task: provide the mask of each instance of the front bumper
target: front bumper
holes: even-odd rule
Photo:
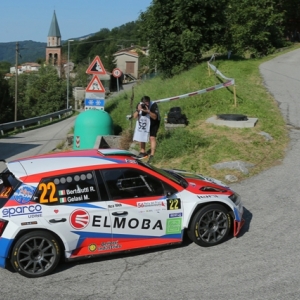
[[[233,234],[235,238],[239,233],[245,222],[244,218],[243,220],[242,218],[241,221],[234,220],[234,225]]]
[[[245,222],[246,221],[242,218],[244,210],[242,203],[240,202],[238,206],[235,208],[234,209],[234,222],[233,234],[235,238],[239,233]]]

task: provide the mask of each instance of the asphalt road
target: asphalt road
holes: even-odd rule
[[[246,223],[240,236],[215,247],[209,248],[202,248],[192,243],[186,243],[178,247],[166,248],[127,255],[60,265],[56,273],[46,277],[31,280],[6,270],[0,270],[0,279],[1,283],[0,299],[154,299],[300,299],[300,247],[298,229],[300,206],[299,195],[300,161],[298,157],[300,152],[299,110],[300,86],[300,49],[283,55],[261,65],[260,69],[266,86],[276,99],[289,126],[290,144],[285,157],[281,164],[240,183],[232,185],[232,188],[241,194],[245,208]],[[1,140],[0,157],[4,149],[2,145],[5,141]],[[46,150],[46,147],[40,150],[35,146],[36,151]],[[34,145],[43,142],[35,140]],[[3,155],[8,157],[8,151]],[[43,135],[43,140],[48,139]]]
[[[45,127],[42,127],[34,130],[28,131],[11,136],[7,138],[0,138],[0,159],[4,159],[8,161],[14,160],[14,159],[42,154],[49,152],[55,149],[59,143],[66,140],[66,137],[69,131],[74,125],[75,120],[77,116],[73,116],[64,120]],[[0,165],[0,170],[4,168]]]

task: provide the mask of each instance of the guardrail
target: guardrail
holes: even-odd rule
[[[7,130],[14,128],[18,128],[22,127],[22,129],[25,129],[25,125],[26,126],[33,124],[37,124],[40,125],[40,122],[49,119],[51,123],[53,119],[53,118],[58,117],[60,120],[63,114],[68,115],[72,114],[72,107],[70,107],[70,108],[59,111],[45,115],[28,119],[12,122],[0,124],[0,127],[1,135],[4,135],[4,131]]]

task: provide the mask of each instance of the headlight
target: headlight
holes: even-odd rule
[[[236,207],[237,205],[238,207],[241,202],[241,198],[239,194],[235,193],[234,193],[230,196],[229,197],[234,204],[235,202]]]

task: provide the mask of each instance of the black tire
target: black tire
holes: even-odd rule
[[[210,204],[200,209],[194,216],[190,224],[189,228],[187,232],[190,239],[197,244],[201,246],[206,247],[214,246],[221,243],[225,241],[231,229],[232,223],[231,218],[227,210],[224,206],[217,204]]]
[[[58,240],[51,234],[45,231],[35,231],[26,234],[20,237],[15,244],[12,250],[11,261],[12,266],[17,272],[26,277],[31,278],[35,278],[47,275],[51,273],[55,269],[57,265],[60,260],[61,255],[61,251]]]
[[[246,115],[236,114],[220,114],[216,116],[218,117],[218,118],[223,120],[234,121],[247,121],[248,119]]]

